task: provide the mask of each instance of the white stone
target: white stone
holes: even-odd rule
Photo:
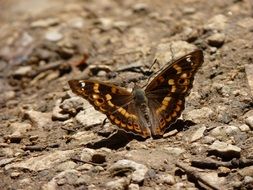
[[[59,32],[56,30],[48,30],[45,34],[45,39],[49,41],[56,42],[62,39],[63,37],[63,35]]]
[[[109,172],[114,172],[114,173],[120,170],[129,169],[130,167],[133,171],[131,175],[131,177],[132,181],[136,183],[140,183],[144,180],[145,176],[146,172],[147,174],[148,169],[145,165],[137,163],[133,161],[129,160],[120,160],[115,163],[109,168]]]
[[[203,125],[195,131],[191,136],[191,140],[189,141],[193,142],[198,140],[203,137],[203,135],[206,129],[206,127],[207,126]]]
[[[28,170],[32,171],[36,171],[36,172],[40,171],[54,167],[58,164],[70,159],[74,153],[74,150],[69,150],[65,151],[56,151],[52,153],[47,154],[36,157],[33,157],[23,161],[6,165],[5,168],[7,170],[14,168],[28,169]]]

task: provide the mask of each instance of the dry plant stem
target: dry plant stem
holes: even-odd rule
[[[211,189],[218,190],[219,190],[219,187],[214,186],[214,185],[209,183],[209,182],[204,179],[203,178],[201,175],[199,175],[198,171],[194,169],[195,168],[189,166],[185,164],[180,163],[176,163],[176,166],[185,171],[186,174],[189,175],[195,179],[199,181],[205,185],[211,188]]]

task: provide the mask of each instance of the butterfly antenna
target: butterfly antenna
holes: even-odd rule
[[[148,80],[145,85],[142,86],[142,88],[146,87],[149,83],[150,79],[151,81],[152,76],[156,75],[160,70],[160,69],[157,71],[156,71],[153,73],[151,75],[148,79]],[[150,65],[149,70],[151,70],[153,66],[157,63],[159,66],[160,64],[158,60],[159,59],[155,59],[151,66]]]

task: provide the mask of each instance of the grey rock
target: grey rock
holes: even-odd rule
[[[12,133],[13,134],[7,135],[3,138],[6,138],[4,139],[12,143],[20,143],[20,142],[26,133],[28,131],[32,128],[31,124],[27,123],[22,123],[14,122],[16,123],[11,123],[10,125],[10,129]]]
[[[252,131],[253,129],[253,116],[249,116],[249,117],[245,119],[245,123],[249,126]]]
[[[185,186],[186,185],[182,182],[179,182],[175,184],[170,188],[173,189],[178,189],[179,190],[184,188]]]
[[[21,66],[16,70],[14,71],[13,75],[16,76],[25,76],[29,74],[32,70],[32,67],[30,66]]]
[[[185,152],[185,149],[177,147],[164,146],[163,149],[171,155],[176,156],[178,156]]]
[[[230,125],[225,125],[221,126],[218,126],[212,130],[210,131],[209,135],[215,137],[219,139],[224,139],[230,136],[232,136],[240,133],[240,129],[238,127]]]
[[[113,20],[111,18],[107,18],[103,17],[104,18],[99,18],[96,22],[96,24],[98,24],[100,29],[104,30],[102,31],[107,31],[111,29],[113,24]]]
[[[52,115],[52,120],[55,120],[64,121],[70,118],[70,115],[67,113],[62,113],[63,110],[62,109],[60,106],[61,106],[61,100],[57,100],[56,103],[55,107],[53,108]]]
[[[217,106],[216,109],[216,113],[218,113],[217,118],[218,121],[223,123],[228,124],[232,119],[231,114],[228,112],[226,111],[230,108],[227,106]]]
[[[10,91],[6,91],[2,92],[2,94],[0,96],[1,99],[5,101],[7,101],[13,99],[16,95],[15,91],[9,90]]]
[[[24,32],[21,37],[20,42],[20,43],[24,48],[26,46],[27,48],[29,44],[30,45],[34,40],[34,39],[29,33],[25,32]]]
[[[213,89],[218,90],[216,91],[224,97],[229,97],[231,95],[231,91],[230,87],[223,84],[217,83],[213,83],[212,86]]]
[[[51,120],[52,114],[50,113],[45,113],[37,111],[31,110],[27,110],[29,111],[25,111],[25,115],[29,118],[33,125],[39,128],[42,128],[46,126],[50,123],[52,122],[52,118]]]
[[[224,113],[219,113],[217,117],[217,121],[221,122],[225,124],[229,124],[232,120],[232,118],[230,114],[226,112],[222,112]]]
[[[17,151],[18,152],[22,149],[19,149],[19,151],[15,150],[13,150],[13,148],[8,147],[4,147],[2,148],[1,146],[0,153],[0,154],[5,156],[6,157],[14,157],[15,155],[16,153],[17,155]]]
[[[24,178],[20,180],[19,179],[19,183],[22,187],[23,186],[27,188],[25,189],[34,189],[32,188],[33,187],[29,188],[29,184],[30,186],[32,184],[32,180],[29,178]]]
[[[78,132],[75,134],[71,136],[72,141],[70,142],[75,143],[76,143],[80,145],[87,145],[85,144],[90,143],[95,140],[98,141],[96,140],[102,139],[96,136],[98,135],[95,135],[95,133],[91,131],[81,131],[79,132]]]
[[[178,130],[177,129],[173,129],[173,130],[166,132],[163,136],[163,138],[167,138],[171,136],[175,136],[178,132]]]
[[[49,29],[45,34],[45,39],[49,41],[54,42],[60,41],[63,37],[63,36],[60,32],[55,29]]]
[[[93,149],[87,148],[84,148],[81,153],[80,155],[80,159],[85,162],[91,162],[92,158],[92,156],[97,152]]]
[[[184,35],[186,39],[188,42],[196,41],[194,40],[198,39],[199,35],[200,35],[198,30],[195,28],[196,29],[189,27],[185,27],[182,33],[183,37]]]
[[[241,27],[242,27],[247,30],[251,32],[253,31],[253,18],[251,17],[243,17],[242,19],[238,19],[237,24],[238,25]]]
[[[119,179],[112,181],[109,182],[105,185],[107,189],[114,190],[123,190],[127,189],[128,185],[129,185],[130,181],[128,178],[119,178]]]
[[[213,185],[215,187],[224,187],[225,183],[227,182],[225,177],[219,177],[217,173],[215,172],[204,172],[199,174],[201,178],[208,182],[208,183]],[[206,187],[205,185],[204,187]]]
[[[80,111],[76,116],[76,118],[75,116],[77,122],[84,126],[90,126],[97,125],[103,123],[104,119],[105,121],[106,116],[104,114],[100,113],[93,108],[91,106],[90,108],[84,111]]]
[[[9,126],[13,134],[16,133],[24,134],[32,128],[31,124],[27,123],[23,123],[15,122],[16,123],[11,123],[10,126]]]
[[[224,15],[219,14],[221,15],[216,15],[207,21],[205,25],[204,24],[204,29],[207,30],[216,31],[214,32],[219,31],[224,31],[228,26],[228,18]]]
[[[0,162],[0,167],[2,167],[14,161],[16,159],[14,158],[3,158],[5,159],[1,159]]]
[[[69,169],[74,169],[77,165],[75,162],[71,161],[68,161],[61,163],[56,167],[57,171],[63,171]]]
[[[19,172],[12,172],[10,175],[11,178],[17,178],[22,174]]]
[[[56,175],[49,183],[44,185],[42,188],[44,190],[52,189],[53,190],[58,189],[57,187],[58,185],[62,185],[66,184],[75,186],[86,185],[87,185],[87,182],[90,181],[91,177],[87,175],[82,175],[79,171],[71,169],[67,170],[66,170]]]
[[[76,115],[76,113],[80,110],[84,108],[82,107],[89,105],[86,103],[85,105],[85,102],[83,98],[76,96],[72,97],[68,99],[65,99],[61,104],[60,102],[60,107],[62,110],[62,112],[71,114],[72,115]]]
[[[94,173],[98,173],[106,170],[101,166],[94,166],[91,171]]]
[[[244,124],[242,125],[240,125],[239,128],[242,132],[246,132],[250,131],[250,127],[248,125]]]
[[[253,176],[253,166],[247,166],[249,167],[245,167],[239,170],[238,172],[241,176],[245,177],[246,176]]]
[[[40,27],[43,28],[58,24],[59,23],[59,19],[57,18],[49,18],[45,19],[37,20],[31,23],[30,25],[32,28],[36,28]]]
[[[187,120],[193,121],[195,123],[200,123],[207,118],[209,118],[213,117],[214,113],[209,107],[202,107],[204,108],[192,110],[184,113],[183,116],[184,119]]]
[[[253,184],[253,177],[249,176],[245,176],[243,181],[244,181],[245,184],[251,184],[249,183]]]
[[[138,145],[136,146],[130,146],[135,149],[129,151],[125,151],[121,153],[126,159],[131,160],[135,160],[151,168],[155,168],[157,169],[161,168],[161,165],[163,165],[165,160],[175,159],[176,156],[181,154],[181,153],[185,150],[179,147],[171,147],[167,145],[166,147],[156,147],[155,149],[151,149],[145,145]]]
[[[83,171],[81,170],[87,171],[92,170],[93,166],[92,164],[88,164],[86,163],[76,168],[78,171]]]
[[[73,17],[75,18],[71,18],[68,22],[69,25],[74,28],[81,29],[84,27],[84,19],[81,17]]]
[[[148,5],[145,3],[138,3],[133,6],[133,10],[136,12],[144,11],[148,11]]]
[[[207,38],[208,44],[211,46],[217,47],[217,48],[222,46],[224,44],[225,38],[225,34],[221,33],[216,33],[212,35]]]
[[[128,190],[139,190],[140,188],[138,184],[131,183],[128,187]]]
[[[65,151],[56,151],[52,153],[47,154],[36,157],[33,157],[23,161],[6,165],[5,168],[7,170],[14,168],[18,168],[27,169],[31,171],[40,171],[54,167],[60,163],[70,159],[74,153],[74,150],[69,150]]]
[[[113,27],[123,32],[124,31],[129,27],[129,23],[124,21],[117,21],[113,23]]]
[[[171,174],[167,174],[165,175],[160,175],[159,178],[159,182],[163,184],[166,183],[164,184],[173,185],[176,183],[174,176],[170,175]]]
[[[182,10],[183,13],[188,14],[192,14],[196,12],[196,9],[193,7],[184,7]]]
[[[109,172],[115,173],[114,174],[115,176],[117,172],[127,170],[132,170],[131,179],[134,183],[139,183],[143,182],[143,181],[145,177],[146,172],[147,174],[148,169],[145,165],[137,163],[133,161],[129,160],[120,160],[115,163],[109,168]]]
[[[191,136],[191,138],[190,142],[193,142],[198,140],[203,137],[204,133],[206,129],[206,127],[207,126],[203,125],[195,131]]]
[[[205,136],[203,137],[201,142],[204,144],[210,144],[208,145],[212,144],[215,140],[218,140],[214,137],[209,136]]]
[[[218,155],[218,156],[227,158],[227,157],[231,158],[240,156],[241,150],[242,149],[238,147],[227,143],[216,140],[213,144],[209,146],[210,151],[208,151],[212,154]]]
[[[247,119],[249,117],[253,116],[253,109],[252,109],[248,111],[243,115],[244,118]]]

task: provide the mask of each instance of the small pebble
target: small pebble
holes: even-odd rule
[[[253,129],[253,116],[249,116],[251,117],[246,118],[245,123],[249,126],[252,131]]]
[[[222,46],[224,44],[225,38],[225,34],[221,33],[216,33],[212,35],[207,38],[208,43],[210,46],[217,47],[217,48]]]
[[[56,42],[62,39],[63,37],[63,35],[59,32],[55,30],[50,30],[48,31],[47,31],[45,35],[45,39],[49,41]]]

